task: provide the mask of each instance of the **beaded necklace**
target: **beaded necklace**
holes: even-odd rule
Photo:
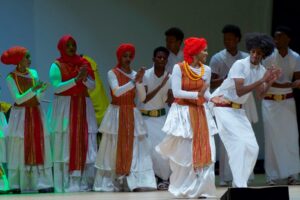
[[[199,75],[197,74],[193,71],[192,70],[189,65],[185,60],[183,63],[183,65],[187,75],[189,78],[190,79],[195,81],[201,79],[203,76],[205,72],[205,68],[203,64],[199,62],[200,68],[200,73]]]

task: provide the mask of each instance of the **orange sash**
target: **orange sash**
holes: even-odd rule
[[[201,168],[208,165],[212,163],[211,158],[211,153],[209,139],[209,135],[208,128],[205,111],[203,104],[205,101],[204,97],[201,97],[197,99],[181,99],[175,98],[175,102],[180,105],[185,105],[189,106],[189,110],[191,126],[193,130],[193,163],[194,169]],[[182,89],[186,91],[199,91],[204,84],[204,79],[195,80],[191,80],[186,73],[184,67],[181,63],[180,65],[182,76]]]
[[[88,96],[88,91],[85,85],[81,81],[74,86],[66,91],[55,95],[67,96],[71,96],[70,107],[70,113],[69,117],[70,123],[69,122],[70,137],[69,142],[70,140],[70,150],[69,171],[71,172],[75,170],[79,170],[83,171],[85,168],[86,159],[88,148],[88,126],[86,116],[86,99],[84,99]],[[59,67],[62,78],[62,81],[66,81],[76,77],[78,74],[80,66],[74,66],[67,63],[62,63],[56,60],[56,63]],[[93,78],[93,74],[88,74]]]
[[[23,103],[19,105],[15,104],[15,106],[21,107],[25,107],[24,133],[24,156],[25,156],[24,160],[26,165],[44,165],[44,136],[43,123],[39,107],[38,108],[39,103],[35,95],[34,97]],[[25,92],[33,86],[33,77],[29,78],[21,76],[15,73],[11,73],[11,75],[15,81],[19,91],[21,93]]]
[[[111,90],[112,101],[112,105],[119,105],[119,118],[118,141],[117,146],[116,165],[116,175],[129,175],[131,167],[133,150],[134,134],[134,114],[133,110],[135,106],[134,102],[135,94],[135,88],[118,97],[114,96]],[[130,78],[127,77],[115,68],[113,70],[118,80],[119,86],[121,86],[129,82]]]

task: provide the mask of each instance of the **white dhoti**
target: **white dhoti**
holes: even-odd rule
[[[214,112],[218,126],[219,132],[220,137],[224,145],[228,155],[230,168],[233,173],[233,186],[238,187],[247,187],[247,182],[252,171],[255,165],[258,154],[259,149],[251,124],[243,109],[236,109],[224,107],[215,107]]]
[[[219,168],[220,184],[224,184],[223,182],[227,183],[226,184],[232,181],[233,179],[232,173],[229,165],[229,161],[227,153],[223,143],[221,141],[219,146],[220,148]],[[243,104],[243,108],[245,111],[247,117],[251,123],[255,123],[258,122],[258,117],[256,105],[253,94],[252,92],[249,96],[249,97],[245,104]],[[249,178],[249,180],[253,180],[254,178],[254,173],[252,172]]]
[[[145,122],[148,134],[148,137],[151,143],[151,154],[153,165],[153,169],[155,173],[155,175],[162,179],[163,180],[168,180],[170,176],[171,172],[170,167],[169,160],[165,158],[155,150],[155,146],[162,142],[166,135],[162,130],[162,128],[166,120],[166,116],[156,117],[151,117],[143,116],[144,122]]]
[[[298,135],[298,127],[297,123],[296,114],[295,102],[293,98],[281,101],[263,100],[262,105],[262,112],[264,125],[265,141],[265,168],[267,177],[267,181],[287,178],[288,177],[299,173],[300,169]]]

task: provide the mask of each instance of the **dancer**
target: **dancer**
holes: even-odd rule
[[[94,109],[88,93],[88,89],[93,89],[95,85],[94,78],[94,74],[89,62],[76,53],[77,49],[77,43],[71,35],[65,35],[58,41],[58,49],[61,55],[51,66],[50,71],[50,79],[54,89],[54,99],[49,114],[49,118],[53,142],[54,184],[56,192],[65,192],[88,191],[92,189],[95,174],[94,165],[97,148],[96,140],[97,130],[97,124]]]
[[[169,159],[172,172],[170,179],[169,192],[175,196],[181,198],[214,197],[216,194],[214,168],[215,156],[215,148],[214,139],[212,135],[211,122],[207,117],[209,113],[206,112],[205,103],[210,97],[210,92],[206,89],[209,88],[211,72],[209,67],[204,64],[208,55],[207,50],[207,41],[203,38],[192,37],[185,40],[183,49],[184,55],[184,61],[174,66],[172,77],[172,89],[175,99],[168,114],[163,130],[168,135],[157,147],[157,151]]]
[[[10,72],[6,79],[10,91],[15,103],[11,110],[10,116],[7,129],[7,162],[9,186],[12,192],[16,193],[32,191],[37,191],[41,193],[53,192],[52,159],[50,145],[50,136],[48,132],[44,115],[41,109],[39,100],[47,87],[47,84],[39,80],[38,74],[36,70],[30,68],[31,60],[29,51],[25,48],[20,46],[16,46],[9,49],[2,54],[1,60],[4,64],[16,66],[14,71]]]
[[[274,49],[274,44],[271,38],[265,34],[254,33],[247,36],[246,41],[246,47],[250,52],[250,56],[235,62],[231,68],[227,77],[218,89],[212,94],[213,98],[211,100],[215,103],[214,112],[218,126],[220,137],[224,145],[228,155],[230,168],[233,173],[233,187],[247,187],[247,182],[256,162],[259,148],[250,122],[246,115],[242,106],[248,99],[252,91],[257,90],[257,96],[261,98],[265,95],[268,89],[278,77],[280,73],[280,70],[272,68],[266,71],[264,67],[261,63],[262,59],[270,55]],[[214,99],[215,96],[221,99]]]
[[[112,100],[106,112],[99,129],[102,134],[102,138],[98,152],[96,163],[97,172],[94,185],[94,191],[131,191],[152,190],[157,188],[153,169],[152,167],[151,151],[146,134],[146,128],[140,112],[135,106],[135,102],[136,92],[141,102],[145,99],[145,89],[142,83],[142,79],[146,69],[142,68],[137,72],[131,70],[131,63],[135,55],[135,47],[131,44],[126,43],[119,46],[116,53],[118,61],[118,65],[108,72],[108,79],[111,91]]]

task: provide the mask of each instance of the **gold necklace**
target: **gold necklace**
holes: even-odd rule
[[[185,70],[187,75],[189,78],[190,79],[195,81],[201,79],[203,76],[205,72],[205,68],[203,64],[199,62],[200,68],[200,73],[199,75],[197,74],[193,71],[192,70],[186,61],[184,61],[183,64]]]

